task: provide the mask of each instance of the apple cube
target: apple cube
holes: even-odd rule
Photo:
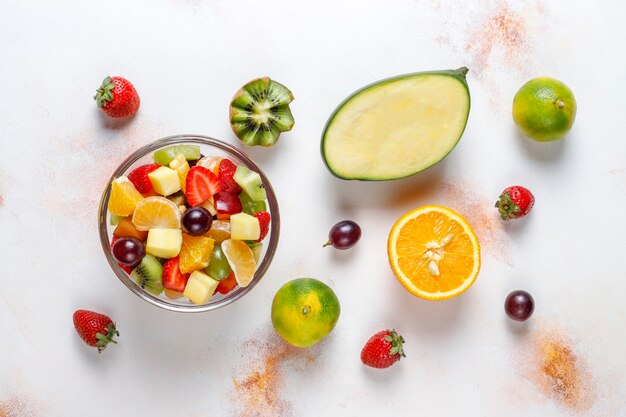
[[[162,166],[157,169],[149,173],[148,176],[155,191],[163,196],[167,196],[175,193],[181,190],[181,185],[178,172],[170,168]]]
[[[146,252],[156,257],[170,259],[179,255],[182,243],[182,231],[178,229],[154,228],[149,230],[146,245]]]
[[[204,273],[199,271],[193,271],[189,277],[183,295],[195,304],[200,305],[207,303],[215,291],[219,283],[219,282],[210,277]]]
[[[260,236],[260,224],[257,218],[246,213],[237,213],[230,216],[231,228],[231,239],[238,240],[257,240]]]
[[[214,205],[217,211],[218,217],[221,216],[226,219],[230,217],[230,215],[242,212],[242,207],[241,202],[238,195],[222,191],[217,193],[213,196],[215,204]]]

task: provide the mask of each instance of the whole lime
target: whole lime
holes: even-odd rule
[[[523,134],[537,141],[546,142],[561,139],[567,134],[573,125],[576,114],[576,102],[572,91],[563,83],[555,79],[547,77],[539,77],[529,81],[520,88],[513,100],[513,118],[517,126]]]
[[[273,326],[278,334],[291,345],[299,347],[309,347],[319,342],[331,332],[337,323],[340,313],[339,301],[332,289],[320,281],[312,278],[299,278],[291,281],[282,286],[275,295],[272,305],[271,317]]]

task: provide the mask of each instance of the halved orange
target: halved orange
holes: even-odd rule
[[[132,221],[137,230],[143,231],[147,231],[152,228],[161,228],[176,229],[181,227],[181,212],[176,204],[164,197],[153,196],[155,197],[148,197],[139,202],[136,206],[133,214]]]
[[[480,270],[480,247],[477,237],[468,222],[456,212],[446,207],[429,205],[408,212],[395,223],[390,232],[388,242],[388,256],[391,267],[398,280],[411,293],[419,297],[430,300],[440,300],[452,298],[466,291],[474,282]]]
[[[221,247],[235,276],[237,283],[242,287],[248,286],[253,279],[256,265],[256,262],[252,250],[243,241],[228,239],[222,242]]]
[[[138,203],[144,198],[137,190],[131,181],[127,177],[123,176],[114,180],[111,185],[111,191],[108,203],[108,210],[113,214],[121,216],[128,216],[132,214]]]

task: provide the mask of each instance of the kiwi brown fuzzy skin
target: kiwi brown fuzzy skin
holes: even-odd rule
[[[278,140],[280,133],[291,130],[295,124],[295,121],[289,109],[289,104],[294,98],[292,92],[286,87],[280,83],[271,80],[271,78],[266,76],[254,79],[248,82],[236,92],[231,101],[229,108],[229,117],[231,129],[236,136],[245,144],[249,146],[253,146],[258,145],[267,147],[273,145]],[[288,92],[286,103],[276,106],[269,110],[285,108],[289,114],[289,118],[291,122],[290,126],[281,128],[274,125],[271,129],[258,129],[257,133],[253,136],[259,136],[250,141],[244,140],[243,132],[237,130],[233,119],[237,114],[237,109],[242,109],[242,107],[235,105],[236,101],[242,96],[251,94],[246,88],[260,81],[261,81],[269,86],[273,83]],[[266,143],[263,143],[262,132],[272,131],[277,136]]]

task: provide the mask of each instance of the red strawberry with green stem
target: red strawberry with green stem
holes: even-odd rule
[[[145,164],[147,165],[142,165],[136,168],[128,174],[128,178],[133,184],[138,191],[143,194],[149,193],[153,189],[152,184],[148,176],[148,174],[154,171],[161,166],[157,164]]]
[[[403,345],[406,341],[394,330],[383,330],[373,335],[366,343],[361,353],[361,361],[366,365],[375,368],[387,368],[405,356],[403,349]]]
[[[73,320],[74,326],[82,340],[88,345],[93,347],[97,347],[99,353],[103,351],[109,343],[117,343],[114,337],[119,335],[114,322],[108,316],[95,312],[87,310],[77,310],[73,315]]]
[[[499,211],[500,215],[503,220],[509,220],[523,217],[527,215],[534,205],[535,199],[531,191],[524,187],[520,186],[512,186],[505,189],[501,194],[498,200],[495,204]]]
[[[218,173],[218,177],[222,184],[221,191],[223,191],[235,194],[240,194],[242,191],[241,187],[235,181],[233,177],[237,169],[236,165],[228,159],[224,158],[220,163]]]
[[[135,88],[127,79],[117,76],[112,77],[106,77],[103,81],[94,98],[101,109],[108,115],[112,117],[126,117],[134,115],[138,110],[140,103],[140,99]]]
[[[257,218],[259,220],[260,228],[260,235],[259,239],[255,240],[255,242],[260,242],[265,238],[268,233],[269,229],[270,221],[271,220],[270,215],[268,212],[259,212],[253,215],[253,216]]]
[[[202,203],[221,190],[221,183],[215,174],[208,169],[201,166],[194,166],[188,171],[186,179],[186,187],[185,192],[188,204],[192,206],[195,206]]]

